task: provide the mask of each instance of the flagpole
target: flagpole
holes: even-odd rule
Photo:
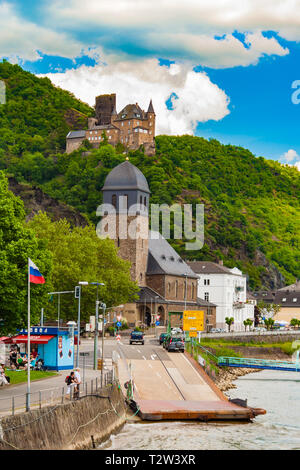
[[[27,334],[28,338],[27,361],[27,390],[26,407],[26,411],[30,411],[30,327],[31,329],[30,320],[30,270],[29,257],[28,259],[28,317]]]

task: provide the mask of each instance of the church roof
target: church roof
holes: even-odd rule
[[[146,179],[142,172],[136,167],[128,161],[125,161],[117,166],[110,172],[106,178],[102,191],[109,190],[139,190],[148,193],[150,193],[149,187]]]
[[[147,271],[147,275],[156,274],[166,274],[180,276],[184,276],[186,275],[191,278],[197,278],[197,276],[194,272],[184,261],[159,232],[150,231],[149,238],[149,251]]]

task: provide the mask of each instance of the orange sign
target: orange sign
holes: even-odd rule
[[[183,316],[183,330],[188,332],[191,333],[191,332],[204,331],[204,311],[198,310],[196,311],[184,311]]]

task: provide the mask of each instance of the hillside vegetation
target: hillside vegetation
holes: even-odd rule
[[[141,151],[129,152],[130,161],[144,173],[149,183],[152,194],[151,203],[201,203],[205,205],[205,245],[201,251],[185,252],[183,239],[171,242],[185,259],[223,260],[229,267],[237,266],[249,275],[249,284],[252,289],[275,288],[300,278],[300,174],[298,170],[254,155],[246,149],[230,145],[223,145],[215,139],[208,140],[191,136],[157,136],[156,141],[156,155],[149,157]],[[93,110],[70,94],[53,86],[48,79],[40,79],[7,62],[0,64],[0,78],[7,83],[7,104],[0,107],[0,167],[21,182],[39,186],[50,196],[75,208],[96,224],[96,209],[102,200],[101,190],[106,176],[112,168],[124,160],[123,147],[114,148],[104,143],[98,150],[90,150],[88,142],[79,150],[68,155],[64,153],[66,133],[72,128],[86,123],[86,117],[92,114]],[[70,113],[79,117],[70,124]]]

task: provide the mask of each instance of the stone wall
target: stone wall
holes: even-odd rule
[[[117,384],[113,386],[109,386],[97,394],[90,396],[62,405],[49,406],[38,410],[2,418],[0,422],[0,450],[16,449],[21,450],[49,450],[87,449],[92,448],[92,435],[96,444],[105,440],[113,433],[123,426],[126,420],[126,406],[122,393]]]

